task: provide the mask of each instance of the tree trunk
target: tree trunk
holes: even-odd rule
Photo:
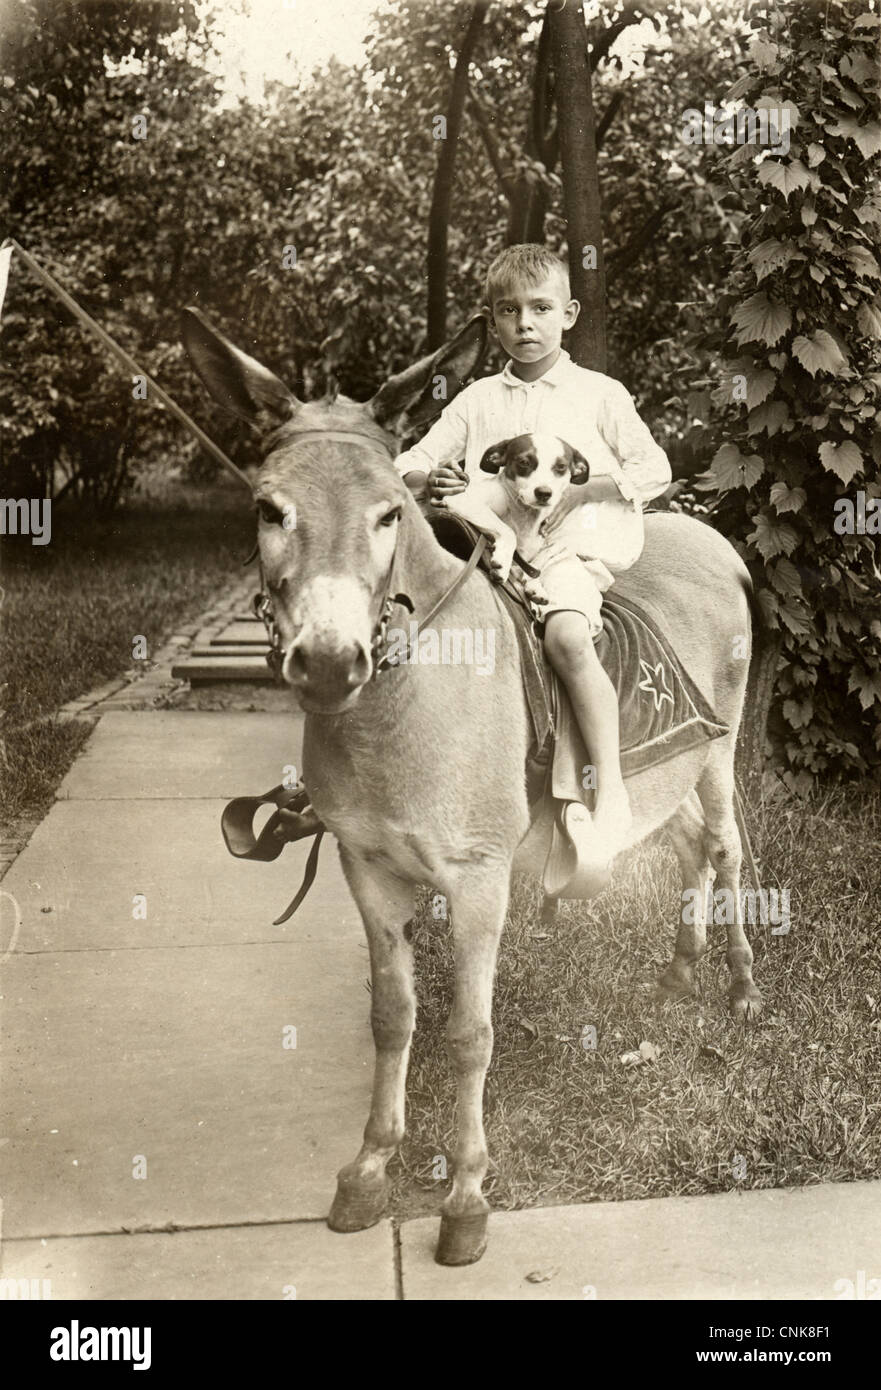
[[[428,231],[427,273],[428,277],[427,336],[429,349],[437,348],[446,341],[447,273],[447,243],[450,208],[458,142],[464,106],[468,88],[468,69],[477,39],[488,9],[489,0],[476,0],[456,63],[446,116],[446,135],[440,142],[440,151],[435,175]]]
[[[581,5],[574,0],[549,0],[548,10],[555,75],[555,90],[560,143],[564,212],[567,222],[570,275],[573,296],[581,302],[581,313],[569,336],[569,349],[574,360],[581,366],[604,372],[606,367],[605,313],[605,280],[602,239],[602,218],[596,152],[596,140],[586,33]],[[593,260],[586,248],[594,248],[596,268],[585,268],[584,259]]]

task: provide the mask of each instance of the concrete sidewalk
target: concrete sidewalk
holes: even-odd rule
[[[114,711],[103,715],[47,817],[2,883],[22,907],[22,929],[16,948],[2,965],[2,1277],[15,1280],[50,1280],[53,1298],[396,1299],[836,1298],[836,1281],[881,1278],[881,1185],[869,1184],[543,1209],[492,1216],[488,1253],[478,1265],[454,1271],[433,1264],[437,1218],[404,1223],[398,1240],[389,1220],[355,1237],[331,1234],[324,1224],[338,1167],[355,1154],[366,1117],[372,1066],[366,945],[331,842],[325,847],[315,888],[287,926],[270,925],[298,885],[309,844],[290,847],[274,865],[237,863],[224,850],[218,822],[225,799],[279,783],[286,765],[299,765],[302,724],[296,714]]]

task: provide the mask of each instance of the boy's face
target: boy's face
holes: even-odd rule
[[[521,369],[517,374],[534,378],[553,362],[559,353],[562,334],[574,324],[580,307],[576,300],[564,297],[566,291],[559,277],[552,275],[538,284],[513,286],[497,295],[491,307],[494,323],[502,347]]]

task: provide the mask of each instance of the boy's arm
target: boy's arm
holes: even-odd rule
[[[621,475],[614,480],[618,491],[626,500],[648,502],[666,490],[672,480],[672,471],[666,453],[655,441],[649,429],[639,416],[633,398],[621,383],[615,382],[605,399],[597,420],[600,433],[621,464]]]
[[[426,487],[428,474],[443,463],[464,458],[468,432],[466,408],[461,404],[461,397],[457,397],[442,412],[439,418],[419,443],[401,454],[395,460],[395,466],[404,478],[409,489],[418,497],[427,495]]]

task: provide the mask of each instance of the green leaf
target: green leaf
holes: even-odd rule
[[[730,318],[737,329],[736,340],[739,345],[759,340],[769,346],[774,346],[792,326],[792,316],[788,306],[770,298],[764,291],[759,291],[734,310]]]
[[[856,312],[857,323],[862,334],[867,338],[881,339],[881,300],[877,296],[874,301],[861,303]]]
[[[799,486],[791,490],[785,482],[778,480],[772,484],[770,491],[770,500],[779,515],[788,512],[796,512],[800,510],[807,500],[807,492]]]
[[[863,457],[857,445],[851,441],[845,441],[839,444],[828,441],[819,446],[819,455],[824,468],[834,473],[847,486],[856,474],[863,469]]]
[[[769,185],[779,190],[787,200],[794,191],[807,188],[810,183],[810,176],[803,163],[797,159],[785,164],[776,159],[767,159],[761,165],[758,176],[759,182],[763,185]]]
[[[809,336],[800,335],[793,340],[792,347],[793,355],[798,359],[809,373],[814,377],[819,370],[834,375],[839,375],[841,368],[847,366],[847,361],[833,337],[826,330],[819,329]]]
[[[786,523],[778,523],[763,510],[754,517],[755,530],[746,537],[747,542],[753,545],[766,561],[782,553],[791,554],[798,544],[798,533]]]

